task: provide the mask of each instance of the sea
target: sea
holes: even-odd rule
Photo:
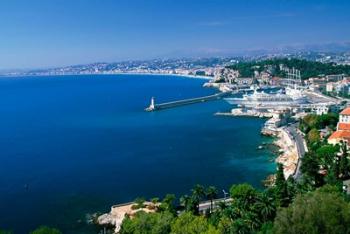
[[[275,171],[274,154],[270,149],[257,150],[259,146],[272,140],[259,134],[265,119],[225,116],[216,116],[215,113],[229,111],[232,107],[223,100],[206,102],[153,112],[144,111],[153,96],[157,103],[212,94],[218,90],[201,87],[207,80],[192,78],[157,75],[69,75],[65,76],[11,77],[0,77],[0,229],[8,229],[20,234],[29,232],[42,224],[58,228],[64,233],[98,233],[99,228],[87,223],[88,216],[97,212],[109,212],[111,205],[132,201],[138,197],[150,198],[163,196],[169,192],[179,196],[189,193],[194,184],[211,185],[218,187],[220,197],[235,183],[249,183],[260,189],[263,189],[262,180]]]

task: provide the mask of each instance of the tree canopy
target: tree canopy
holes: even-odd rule
[[[174,216],[170,212],[152,213],[148,214],[142,211],[141,211],[136,214],[134,218],[132,219],[128,217],[123,221],[120,232],[122,234],[166,234],[170,233],[171,222],[173,221]]]
[[[58,229],[45,226],[42,226],[38,228],[30,233],[31,234],[61,234],[63,233],[58,230]]]
[[[274,224],[275,233],[292,234],[296,233],[307,234],[312,233],[337,234],[350,233],[350,208],[349,203],[346,202],[340,193],[336,192],[338,188],[330,189],[320,190],[302,195],[298,195],[293,203],[288,207],[279,209]]]

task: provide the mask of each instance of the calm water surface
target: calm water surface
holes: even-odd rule
[[[130,201],[139,196],[149,197],[162,196],[167,193],[183,194],[188,192],[194,184],[214,185],[220,189],[228,189],[231,184],[247,182],[261,188],[261,180],[274,171],[271,152],[255,149],[263,142],[269,140],[259,135],[263,120],[251,118],[237,118],[213,116],[216,111],[228,111],[231,107],[222,100],[149,113],[142,111],[149,103],[151,97],[155,96],[157,101],[165,101],[210,94],[215,90],[201,88],[203,80],[166,76],[121,75],[111,76],[90,76],[83,76],[0,78],[0,85],[0,227],[13,230],[17,233],[25,233],[41,224],[56,226],[66,233],[96,233],[94,227],[85,225],[85,214],[100,211],[108,211],[111,204]]]

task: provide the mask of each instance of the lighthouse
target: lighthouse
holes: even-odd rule
[[[153,96],[151,99],[151,103],[149,107],[152,111],[153,110],[155,109],[155,100]]]
[[[151,99],[151,102],[148,108],[146,108],[146,111],[154,111],[156,109],[155,104],[155,100],[153,96]]]

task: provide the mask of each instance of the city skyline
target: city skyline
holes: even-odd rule
[[[135,0],[131,1],[33,1],[29,2],[17,0],[13,1],[3,1],[0,8],[2,35],[0,39],[0,69],[36,68],[60,66],[98,62],[109,62],[125,60],[200,56],[229,55],[257,50],[276,50],[286,48],[301,48],[305,46],[349,42],[350,32],[346,30],[350,25],[350,17],[347,13],[350,3],[345,1],[309,1],[305,2],[297,1],[235,1],[227,2],[222,0],[216,1],[158,1],[154,0],[148,1]]]

